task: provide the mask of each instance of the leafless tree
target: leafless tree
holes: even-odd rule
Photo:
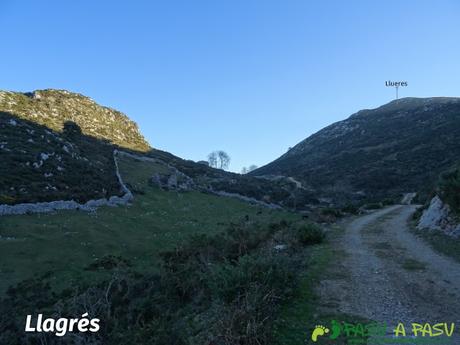
[[[216,151],[212,152],[208,155],[208,162],[210,167],[212,167],[217,168],[217,164],[218,156]]]
[[[230,161],[230,156],[225,152],[221,150],[220,150],[216,152],[218,153],[217,154],[219,162],[219,168],[224,170],[228,168]]]
[[[224,170],[228,168],[230,161],[230,157],[225,151],[219,150],[220,151],[215,151],[211,152],[208,156],[208,160],[209,166],[216,168],[222,169]]]

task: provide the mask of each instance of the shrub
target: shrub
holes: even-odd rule
[[[332,216],[336,218],[340,218],[342,216],[342,212],[341,214],[340,210],[330,207],[326,207],[328,208],[324,208],[320,211],[322,215],[327,216]]]
[[[456,168],[456,170],[443,174],[440,181],[439,186],[440,192],[440,196],[451,208],[455,213],[460,213],[460,170]]]
[[[417,221],[419,220],[423,213],[426,208],[427,207],[419,207],[421,208],[417,208],[414,213],[413,213],[411,218],[413,219],[411,220]]]
[[[301,243],[305,245],[318,244],[324,241],[325,235],[322,229],[316,225],[311,223],[301,224],[297,229],[296,234],[297,240]]]
[[[345,206],[341,209],[342,212],[351,214],[355,214],[355,215],[359,213],[359,208],[351,204],[349,204]]]
[[[364,208],[367,210],[373,210],[382,208],[382,204],[380,203],[371,203],[364,205]]]
[[[227,263],[212,268],[208,281],[209,287],[213,294],[213,307],[206,312],[206,318],[213,320],[207,326],[206,331],[201,334],[200,338],[207,338],[209,342],[199,341],[196,343],[237,345],[242,344],[269,344],[272,331],[272,322],[276,316],[276,311],[282,301],[290,295],[292,288],[296,283],[295,267],[292,263],[292,258],[276,255],[262,255],[252,254],[242,256],[235,265]]]
[[[391,198],[386,198],[382,200],[382,204],[383,206],[387,206],[395,204],[395,200]]]
[[[97,259],[92,263],[90,264],[84,269],[87,270],[91,271],[104,270],[110,270],[116,268],[125,268],[131,265],[129,261],[120,256],[108,255],[107,255]]]
[[[26,282],[9,291],[9,296],[0,303],[0,343],[32,345],[42,343],[53,345],[62,344],[129,344],[133,343],[159,345],[257,345],[270,344],[273,324],[282,302],[290,296],[298,281],[297,270],[301,267],[302,251],[291,251],[289,255],[272,252],[272,235],[281,233],[290,234],[288,223],[282,222],[268,230],[255,225],[233,225],[227,232],[213,236],[205,235],[195,236],[175,250],[162,254],[163,265],[159,269],[158,273],[142,275],[133,271],[127,260],[119,256],[105,256],[87,268],[112,270],[112,278],[91,286],[78,286],[55,295],[45,281],[54,275],[50,272],[49,276]],[[97,315],[104,321],[98,334],[87,334],[78,342],[74,342],[71,333],[60,339],[51,334],[23,336],[23,315],[38,308],[46,314],[57,316],[78,315],[86,310],[91,316]],[[313,236],[305,242],[317,241],[313,235],[318,229],[309,224],[297,229]]]
[[[286,259],[278,256],[268,255],[261,256],[255,255],[245,255],[240,258],[236,264],[225,263],[216,267],[211,269],[211,273],[209,281],[209,288],[220,298],[228,303],[240,299],[248,291],[255,288],[259,290],[269,290],[278,295],[283,291],[289,282],[293,279],[292,268],[290,268]]]
[[[16,198],[8,195],[0,195],[0,204],[14,204],[16,200]]]

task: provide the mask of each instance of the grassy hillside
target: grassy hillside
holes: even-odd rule
[[[300,215],[280,207],[300,208],[317,201],[309,190],[300,187],[294,179],[243,176],[211,168],[153,149],[144,152],[130,122],[109,109],[99,107],[88,98],[63,91],[42,91],[31,94],[0,93],[0,151],[2,158],[0,169],[0,203],[14,203],[73,199],[82,202],[94,198],[103,198],[120,193],[113,155],[114,149],[123,149],[116,157],[122,179],[134,194],[133,204],[122,207],[102,207],[91,213],[76,210],[0,217],[0,344],[90,344],[95,345],[145,343],[161,345],[270,344],[273,338],[273,326],[283,303],[289,300],[298,285],[301,271],[305,269],[306,247],[321,242],[324,237],[323,229],[304,221]],[[61,339],[52,334],[24,335],[24,316],[32,312],[59,317],[81,315],[86,312],[103,320],[100,333],[82,337],[73,333]],[[110,126],[100,125],[105,116],[114,121]],[[125,137],[119,131],[126,127]]]
[[[203,233],[211,234],[221,232],[232,223],[238,223],[245,220],[265,224],[283,219],[298,219],[296,215],[288,212],[257,207],[235,199],[215,196],[194,191],[185,193],[163,191],[148,184],[148,180],[160,167],[148,162],[135,162],[126,158],[120,158],[120,169],[124,179],[137,190],[142,190],[142,194],[136,194],[134,203],[131,207],[102,208],[94,213],[74,211],[65,211],[54,214],[0,217],[0,291],[4,292],[10,284],[15,284],[25,279],[51,273],[47,279],[55,286],[61,288],[82,281],[91,281],[100,277],[101,273],[84,269],[110,255],[123,256],[138,270],[151,269],[155,264],[158,252],[172,248],[192,234]]]
[[[401,193],[428,190],[434,186],[440,173],[448,169],[457,162],[460,154],[460,98],[404,98],[371,110],[363,110],[342,121],[332,124],[309,137],[295,146],[277,160],[251,173],[253,176],[268,175],[276,175],[293,176],[322,196],[331,198],[337,202],[349,200],[379,200],[389,197],[399,198]]]
[[[48,344],[119,344],[145,343],[154,344],[229,344],[270,344],[273,336],[273,327],[283,303],[288,300],[298,286],[300,273],[304,268],[305,246],[321,242],[324,236],[320,228],[304,222],[298,214],[283,210],[254,206],[234,198],[221,197],[196,191],[181,192],[173,190],[165,191],[150,182],[152,175],[164,172],[164,164],[138,161],[121,156],[118,160],[122,177],[136,193],[133,205],[126,207],[103,207],[92,213],[73,211],[0,218],[0,294],[3,298],[0,304],[0,342],[30,344],[44,341]],[[103,320],[101,332],[80,338],[70,334],[61,339],[52,334],[23,337],[23,316],[32,311],[61,316],[80,315],[86,312]]]

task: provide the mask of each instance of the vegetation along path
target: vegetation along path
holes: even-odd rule
[[[444,322],[460,324],[460,264],[438,253],[410,232],[408,222],[416,207],[411,205],[395,205],[354,219],[345,224],[343,232],[333,240],[332,244],[335,249],[344,253],[339,262],[329,268],[320,284],[319,292],[321,304],[320,308],[325,312],[334,313],[338,312],[380,322],[396,326],[398,322],[409,323],[413,322],[434,324]]]

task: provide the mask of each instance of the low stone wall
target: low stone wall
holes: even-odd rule
[[[113,155],[114,162],[116,175],[122,190],[125,194],[123,197],[127,195],[129,195],[130,200],[134,199],[133,198],[133,195],[124,182],[120,174],[119,169],[118,162],[116,158],[119,154],[123,154],[124,152],[122,151],[114,150]]]
[[[229,197],[238,199],[249,203],[258,205],[274,209],[281,209],[282,207],[276,204],[269,203],[261,201],[257,199],[249,197],[235,193],[231,193],[223,191],[213,191],[211,190],[207,192],[209,192],[216,195],[225,197]]]
[[[90,200],[85,203],[79,203],[73,200],[61,200],[48,202],[34,203],[25,203],[13,205],[0,205],[0,216],[7,215],[19,215],[31,213],[47,213],[62,210],[74,210],[93,211],[102,206],[109,206],[128,205],[134,198],[132,193],[123,181],[119,171],[117,156],[123,156],[132,158],[137,160],[157,163],[166,165],[179,176],[193,180],[181,172],[176,168],[160,160],[154,158],[141,156],[118,150],[113,150],[113,157],[115,166],[116,174],[123,196],[113,196],[108,199],[102,199]],[[220,196],[236,198],[246,202],[270,208],[281,208],[281,206],[265,202],[239,194],[222,191],[217,191],[210,189],[202,190],[203,191]]]
[[[102,199],[90,200],[85,203],[79,203],[73,200],[61,200],[48,202],[32,203],[25,203],[13,205],[0,205],[0,216],[7,215],[19,215],[31,213],[47,213],[59,210],[74,210],[93,211],[99,207],[104,206],[110,206],[127,205],[132,201],[133,195],[123,181],[119,172],[118,163],[116,158],[119,153],[118,149],[113,151],[113,157],[116,170],[116,175],[118,179],[123,196],[113,196],[107,199]]]

